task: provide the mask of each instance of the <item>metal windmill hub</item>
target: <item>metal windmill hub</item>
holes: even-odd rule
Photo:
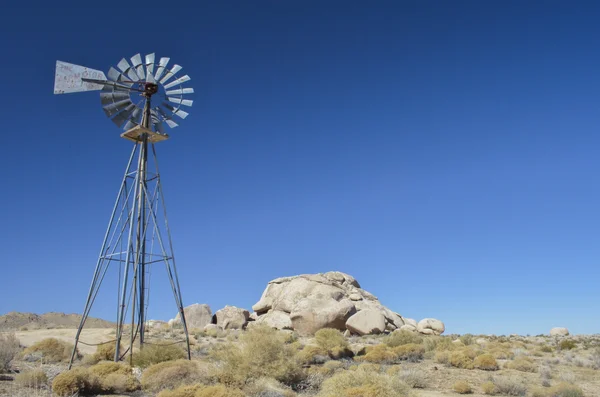
[[[158,93],[159,87],[157,84],[153,83],[148,83],[148,82],[144,84],[144,91],[143,95],[149,98],[153,95],[157,93]]]

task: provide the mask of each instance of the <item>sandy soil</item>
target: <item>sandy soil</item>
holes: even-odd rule
[[[71,343],[73,344],[77,329],[46,329],[44,330],[18,331],[15,334],[23,346],[29,346],[45,338],[54,338]],[[80,342],[84,342],[90,344],[96,344],[112,340],[114,339],[114,330],[109,328],[92,328],[90,329],[84,329],[81,334],[78,349],[82,354],[90,354],[96,352],[96,346],[88,346]]]

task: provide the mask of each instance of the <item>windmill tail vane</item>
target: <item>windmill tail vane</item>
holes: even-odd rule
[[[174,128],[179,124],[174,120],[185,119],[189,114],[184,108],[192,106],[193,101],[186,96],[194,93],[194,89],[183,85],[192,79],[187,75],[179,75],[182,67],[176,64],[169,66],[170,58],[161,58],[155,63],[155,54],[148,54],[143,59],[139,53],[128,60],[124,58],[106,74],[101,71],[57,60],[53,93],[58,94],[99,91],[102,109],[115,125],[125,130],[120,136],[135,143],[127,164],[103,241],[77,333],[69,367],[73,364],[83,328],[107,274],[113,274],[118,280],[116,335],[114,360],[120,361],[128,352],[131,363],[134,352],[134,341],[139,341],[140,350],[148,343],[145,331],[150,293],[150,276],[152,267],[160,263],[164,264],[169,282],[184,331],[188,357],[191,358],[189,337],[167,216],[157,159],[155,144],[169,138],[165,127]],[[125,351],[121,351],[121,342],[126,332],[126,319],[129,314],[131,318],[129,346]]]

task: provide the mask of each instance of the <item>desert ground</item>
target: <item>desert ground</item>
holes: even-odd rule
[[[111,356],[112,344],[97,346],[79,345],[80,355],[75,364],[82,377],[76,381],[65,379],[69,349],[75,334],[75,329],[44,329],[3,332],[0,341],[5,352],[9,340],[18,340],[18,348],[0,378],[0,395],[17,397],[26,396],[42,397],[88,395],[105,395],[163,397],[289,397],[294,396],[335,397],[436,397],[469,394],[473,396],[600,397],[600,335],[582,336],[503,336],[465,335],[427,336],[399,330],[386,335],[345,336],[337,330],[327,329],[320,331],[313,337],[301,337],[291,331],[281,331],[259,326],[244,331],[215,329],[192,331],[192,363],[185,361],[181,341],[184,335],[181,329],[160,324],[148,330],[149,344],[141,352],[136,349],[133,356],[133,369],[127,365],[130,356],[124,357],[124,363],[108,370],[109,364],[102,361]],[[114,339],[114,330],[109,328],[85,329],[80,339],[89,344],[97,344]],[[53,346],[44,346],[50,338],[57,340]]]

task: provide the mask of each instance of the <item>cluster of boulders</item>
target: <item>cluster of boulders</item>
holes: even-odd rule
[[[312,335],[317,331],[324,328],[332,328],[344,331],[351,335],[367,335],[391,332],[398,329],[425,334],[439,335],[445,331],[444,324],[439,320],[427,318],[418,322],[413,319],[406,318],[382,305],[374,295],[362,289],[356,279],[347,274],[339,272],[327,272],[329,273],[311,274],[278,278],[269,282],[260,299],[252,308],[254,312],[250,314],[247,310],[231,306],[227,306],[212,314],[210,307],[205,304],[196,304],[186,307],[184,311],[188,328],[205,329],[213,328],[228,329],[243,329],[260,323],[281,330],[293,330],[302,336]],[[182,322],[179,314],[168,323],[172,326]]]

